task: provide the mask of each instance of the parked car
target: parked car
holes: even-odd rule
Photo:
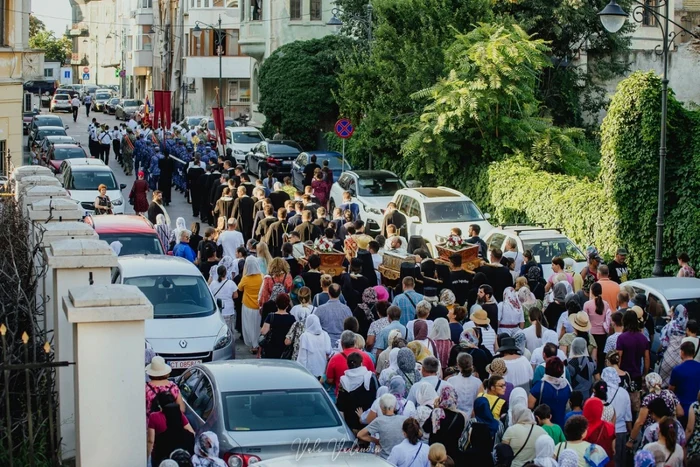
[[[91,110],[95,111],[100,112],[104,111],[105,106],[108,101],[113,98],[111,91],[112,90],[108,90],[101,89],[96,91],[95,96],[92,102]]]
[[[175,375],[195,365],[207,362],[232,358],[235,347],[234,337],[230,332],[221,315],[221,304],[215,299],[197,266],[183,258],[165,255],[131,255],[119,257],[119,265],[112,277],[112,283],[135,285],[144,293],[153,306],[154,318],[145,322],[145,337],[158,355],[162,356],[172,368]],[[195,399],[189,399],[191,405]]]
[[[132,118],[138,111],[140,107],[143,103],[143,101],[135,99],[123,99],[115,108],[115,118],[118,120],[122,120],[126,121]]]
[[[62,119],[60,117],[52,115],[46,115],[38,113],[33,116],[33,117],[28,126],[27,150],[30,150],[32,144],[36,138],[36,134],[41,127],[61,127],[68,130],[68,125],[64,126]]]
[[[650,278],[627,281],[622,284],[631,286],[637,294],[642,293],[647,297],[650,312],[652,315],[662,319],[672,316],[672,309],[679,305],[684,305],[689,313],[689,319],[693,319],[700,320],[700,278],[658,277],[660,278]]]
[[[87,84],[89,85],[84,85],[84,95],[86,94],[90,95],[94,97],[96,91],[101,88],[100,86]]]
[[[71,104],[71,95],[62,93],[60,94],[56,93],[53,97],[50,104],[50,112],[55,112],[60,110],[70,112],[72,111]]]
[[[125,184],[118,184],[115,176],[111,169],[98,159],[69,159],[62,162],[59,178],[72,199],[79,202],[86,216],[93,214],[95,198],[98,194],[98,187],[103,183],[107,188],[107,195],[111,200],[114,214],[123,214],[125,209],[123,197],[121,191],[126,188]]]
[[[194,129],[201,126],[202,120],[208,118],[205,116],[188,116],[183,119],[180,123],[181,126],[185,127],[190,130]]]
[[[541,226],[521,225],[503,225],[493,229],[487,235],[481,235],[489,249],[498,248],[505,252],[505,242],[509,239],[515,240],[518,252],[522,253],[526,250],[531,250],[536,261],[541,265],[544,279],[548,279],[552,273],[551,264],[552,259],[556,257],[571,258],[576,262],[574,270],[579,273],[586,265],[586,255],[574,242],[561,232],[561,229],[548,229]]]
[[[77,96],[78,98],[80,95],[80,93],[74,89],[69,87],[60,87],[55,90],[54,95],[55,96],[58,94],[66,94],[70,96],[70,99]]]
[[[220,455],[228,466],[247,466],[261,460],[266,460],[294,453],[303,441],[308,439],[313,445],[323,447],[334,446],[336,451],[348,448],[353,444],[354,435],[317,379],[295,361],[270,359],[256,360],[252,359],[200,364],[194,366],[180,376],[177,381],[186,409],[185,414],[196,433],[205,428],[217,434],[220,444]]]
[[[29,133],[29,128],[32,122],[33,117],[40,114],[40,110],[38,109],[34,109],[34,110],[27,112],[23,112],[23,134],[26,135]]]
[[[227,141],[226,149],[232,149],[233,156],[237,163],[244,164],[246,156],[257,144],[265,140],[263,134],[257,129],[253,127],[240,127],[234,126],[225,128]]]
[[[317,165],[322,166],[325,159],[329,164],[329,169],[333,171],[334,180],[338,180],[344,170],[351,170],[350,164],[343,160],[342,154],[334,151],[325,152],[317,151],[312,152],[303,152],[299,154],[293,163],[291,169],[293,186],[303,191],[304,169],[310,161],[311,156],[314,155],[317,157]]]
[[[23,83],[23,90],[30,93],[34,94],[43,95],[47,93],[50,95],[53,95],[56,88],[56,81],[52,80],[33,80],[31,81],[27,81]]]
[[[378,234],[381,228],[386,208],[396,192],[401,189],[406,188],[406,184],[395,174],[386,170],[371,171],[367,170],[350,170],[343,173],[332,186],[330,196],[330,208],[331,212],[336,206],[340,206],[343,202],[343,192],[350,191],[354,202],[358,203],[360,210],[360,216],[366,223],[365,228],[372,235]]]
[[[64,161],[70,159],[84,159],[90,157],[86,151],[79,144],[71,143],[53,143],[49,148],[44,159],[45,159],[47,166],[56,174],[60,173],[61,167]]]
[[[302,148],[295,142],[291,140],[271,140],[261,142],[252,149],[246,156],[245,166],[248,173],[255,174],[261,179],[265,177],[268,169],[272,169],[276,177],[280,178],[290,175],[292,164],[298,155],[302,152]]]
[[[105,106],[104,112],[110,115],[111,115],[115,114],[117,105],[121,102],[121,99],[115,97],[108,100]]]
[[[81,84],[71,84],[69,85],[65,85],[61,87],[63,87],[71,89],[78,92],[78,97],[82,99],[85,93],[85,86]]]
[[[74,138],[70,136],[56,135],[51,135],[43,138],[38,150],[38,154],[40,161],[46,163],[49,151],[56,144],[77,144],[77,142]]]
[[[45,137],[50,136],[67,136],[65,128],[61,126],[59,127],[44,126],[37,129],[38,130],[29,136],[32,138],[32,144],[37,143],[40,147]]]
[[[390,467],[394,465],[383,459],[379,456],[369,452],[339,452],[335,450],[331,447],[318,447],[324,452],[311,452],[297,451],[293,454],[262,461],[255,464],[255,467],[288,467],[286,466],[305,467],[333,466],[335,467]],[[424,444],[422,448],[427,450],[428,446]]]
[[[437,255],[436,245],[444,242],[449,235],[451,229],[458,226],[465,236],[471,224],[478,224],[481,228],[481,236],[486,235],[493,227],[488,221],[490,214],[482,212],[471,199],[458,191],[447,187],[439,187],[435,188],[408,188],[397,191],[392,200],[397,206],[397,211],[405,216],[406,223],[403,227],[397,226],[408,240],[412,236],[419,236],[424,238],[433,255]]]
[[[120,256],[133,255],[165,255],[165,250],[152,225],[145,217],[138,215],[93,215],[85,217],[84,222],[94,228],[100,239],[105,241],[109,244],[118,240],[122,245]]]

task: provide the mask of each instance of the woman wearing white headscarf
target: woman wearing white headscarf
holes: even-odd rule
[[[188,230],[187,228],[185,219],[182,217],[178,217],[176,221],[176,228],[172,230],[172,234],[170,237],[169,241],[176,244],[180,243],[180,235],[182,231]]]
[[[417,389],[415,392],[416,403],[415,404],[416,407],[414,416],[421,426],[423,425],[426,420],[430,417],[434,408],[435,399],[437,398],[437,393],[432,385],[426,384],[417,385]],[[424,434],[424,439],[428,438],[427,434]]]
[[[389,367],[381,371],[379,378],[379,382],[381,386],[387,386],[392,377],[397,375],[399,370],[398,363],[398,355],[400,348],[395,347],[390,350],[389,357]]]
[[[549,436],[542,436],[537,439],[535,444],[536,456],[533,461],[533,463],[540,467],[558,467],[558,463],[554,458],[554,451],[555,447],[553,439]]]
[[[227,467],[225,462],[219,458],[219,443],[217,435],[210,431],[206,431],[197,436],[195,446],[195,453],[192,457],[191,461],[193,467]]]
[[[316,315],[310,314],[305,321],[305,332],[300,336],[299,352],[297,361],[316,377],[322,377],[326,367],[327,357],[331,352],[332,349],[329,335],[322,330],[319,319]]]
[[[510,396],[508,402],[508,414],[506,422],[506,427],[510,427],[513,423],[513,411],[516,407],[521,406],[528,407],[528,394],[524,389],[520,387],[516,387],[511,391]]]
[[[375,370],[378,375],[381,375],[381,372],[389,366],[389,361],[390,353],[393,348],[395,344],[396,340],[402,338],[402,334],[400,330],[396,329],[390,331],[387,339],[388,347],[381,352],[377,358],[377,362],[375,366]]]
[[[615,459],[616,465],[622,465],[625,454],[625,444],[628,438],[627,423],[633,422],[631,407],[631,400],[628,391],[620,386],[620,378],[615,369],[611,367],[606,367],[601,374],[601,379],[607,383],[607,405],[612,406],[615,412],[615,431],[616,435],[615,444]]]
[[[163,247],[163,250],[167,252],[169,250],[170,238],[170,229],[163,214],[158,214],[156,218],[156,224],[154,228],[159,239]]]
[[[435,349],[435,356],[440,362],[442,368],[447,368],[451,349],[452,349],[453,345],[449,323],[446,318],[437,318],[435,320],[431,330],[430,329],[429,337],[433,342]]]
[[[534,417],[527,405],[519,405],[512,409],[512,414],[508,414],[512,418],[512,422],[504,433],[502,442],[509,445],[516,455],[511,465],[513,467],[521,467],[536,457],[536,442],[541,436],[549,437],[542,427],[536,425]]]
[[[233,280],[238,274],[238,266],[236,261],[232,257],[228,256],[224,256],[218,264],[211,267],[209,271],[209,283],[217,279],[218,275],[217,271],[219,266],[223,266],[226,267],[226,279]]]

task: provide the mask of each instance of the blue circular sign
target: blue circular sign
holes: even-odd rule
[[[344,118],[337,121],[335,125],[335,132],[337,136],[343,139],[350,138],[354,132],[354,128],[352,124],[349,119]]]

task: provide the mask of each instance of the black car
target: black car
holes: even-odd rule
[[[265,177],[268,169],[273,169],[275,177],[280,178],[291,175],[292,163],[302,151],[301,145],[292,140],[272,140],[270,141],[264,141],[255,146],[246,157],[246,169],[248,173],[255,174],[261,179]]]
[[[70,97],[70,99],[76,97],[80,98],[80,93],[76,90],[72,88],[68,88],[62,87],[55,90],[54,95],[59,94],[68,94]]]
[[[41,146],[44,139],[48,136],[67,136],[66,130],[62,127],[57,127],[50,126],[46,127],[41,127],[34,133],[34,137],[33,141]]]
[[[104,112],[110,115],[112,115],[116,113],[116,109],[118,104],[122,101],[121,100],[120,98],[111,98],[105,105]]]
[[[27,144],[27,150],[30,150],[33,142],[37,139],[36,134],[39,128],[44,127],[59,127],[67,129],[69,128],[64,125],[62,119],[59,117],[54,115],[36,114],[33,118],[29,125]]]

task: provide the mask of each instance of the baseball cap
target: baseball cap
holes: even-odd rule
[[[619,248],[618,248],[616,253],[617,255],[626,256],[628,255],[628,251],[626,248],[622,247],[621,247]]]

